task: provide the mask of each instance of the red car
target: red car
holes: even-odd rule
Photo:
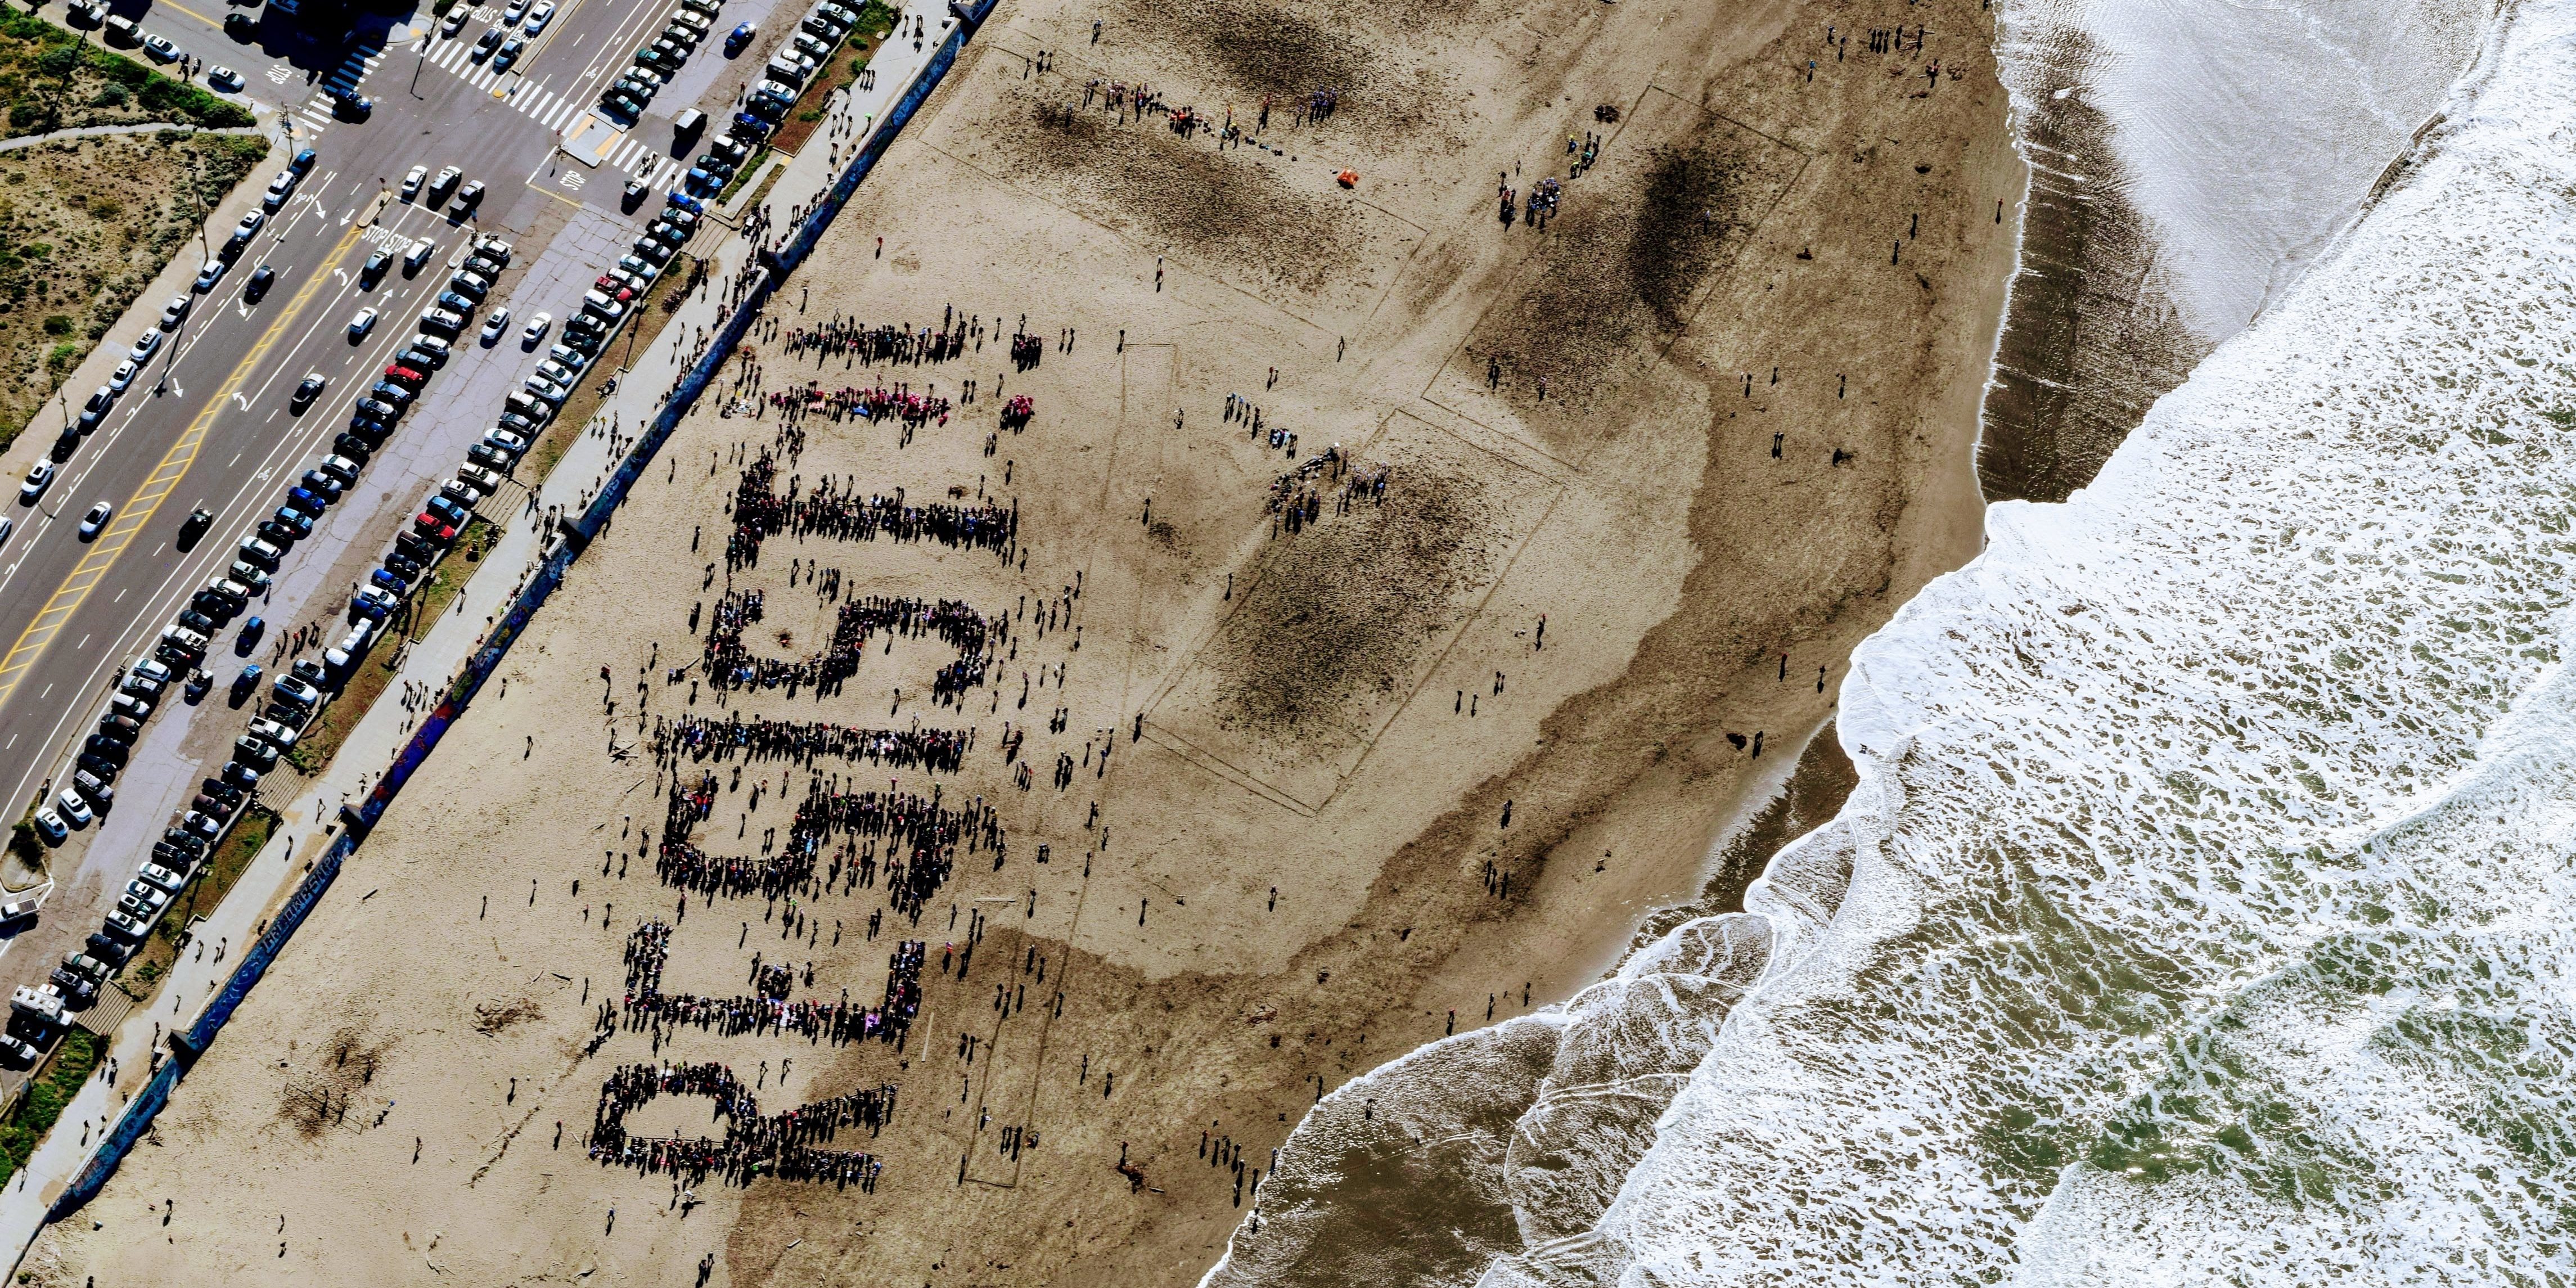
[[[634,297],[633,290],[612,275],[603,275],[594,282],[595,289],[623,303],[631,302]]]
[[[426,374],[413,368],[397,363],[388,366],[383,373],[385,379],[410,388],[417,388],[425,384],[427,378]]]
[[[457,535],[457,529],[430,512],[424,511],[415,517],[413,530],[423,537],[441,545],[451,543]]]

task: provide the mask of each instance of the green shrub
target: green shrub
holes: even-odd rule
[[[43,321],[42,328],[46,334],[58,337],[68,335],[72,328],[72,321],[67,315],[48,315]]]

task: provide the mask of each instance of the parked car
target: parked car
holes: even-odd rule
[[[479,335],[480,341],[486,345],[494,343],[507,332],[510,322],[510,314],[508,308],[497,308],[487,318]]]

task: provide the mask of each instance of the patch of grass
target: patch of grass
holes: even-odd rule
[[[0,154],[0,449],[55,399],[63,382],[168,262],[198,241],[204,215],[268,154],[268,141],[254,136],[208,135],[173,129],[149,134],[46,143]]]
[[[410,638],[417,640],[425,637],[437,623],[478,567],[480,559],[497,539],[498,529],[491,521],[478,514],[459,535],[456,549],[432,571],[431,579],[420,587],[410,602],[412,625]]]
[[[770,152],[770,147],[763,145],[752,152],[713,199],[707,203],[711,206],[719,206],[725,201],[755,174]]]
[[[124,966],[116,983],[141,1006],[149,1005],[156,990],[152,986],[168,973],[182,947],[180,936],[199,911],[215,909],[274,832],[280,816],[255,804],[247,807],[174,903],[155,923],[152,934]]]
[[[328,705],[285,754],[285,759],[308,776],[319,774],[389,686],[396,667],[397,646],[381,641],[366,663],[357,667]],[[470,519],[453,548],[404,605],[411,639],[418,640],[434,627],[497,539],[499,529],[489,520],[479,515]],[[389,626],[388,636],[399,633]]]
[[[847,39],[824,57],[784,123],[770,142],[772,146],[791,155],[800,151],[823,120],[822,104],[831,92],[851,83],[868,63],[873,48],[872,41],[882,41],[896,21],[896,10],[879,0],[871,0],[859,10],[859,20]]]
[[[543,482],[595,414],[603,398],[599,372],[620,369],[636,351],[648,352],[682,300],[681,293],[699,261],[685,254],[676,254],[639,307],[631,311],[622,331],[613,334],[591,369],[586,369],[571,395],[539,436],[522,465],[534,479]]]
[[[82,1028],[70,1028],[51,1056],[30,1080],[23,1095],[0,1122],[0,1182],[6,1182],[21,1169],[68,1104],[93,1073],[107,1050],[107,1040]]]
[[[192,84],[175,80],[103,47],[84,42],[72,32],[22,12],[0,12],[0,100],[8,103],[4,136],[15,137],[90,126],[168,122],[211,128],[248,127],[256,122],[250,110]]]

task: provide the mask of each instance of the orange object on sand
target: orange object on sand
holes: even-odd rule
[[[1359,176],[1355,170],[1345,169],[1337,174],[1337,181],[1343,188],[1355,188]]]

